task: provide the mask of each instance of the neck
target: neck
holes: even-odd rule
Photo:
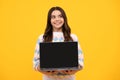
[[[53,29],[53,32],[62,32],[62,31],[61,27],[60,29]]]

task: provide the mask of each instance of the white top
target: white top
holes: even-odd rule
[[[43,74],[43,80],[75,80],[75,75],[47,75]],[[33,67],[36,68],[37,68],[38,64],[40,64],[39,57],[40,59],[39,53],[40,55],[39,48],[39,43],[42,42],[43,42],[43,34],[39,36],[35,49],[34,57],[33,62]],[[53,38],[52,42],[63,42],[64,40],[63,32],[53,32]],[[78,45],[78,58],[79,62],[78,60],[79,64],[79,65],[83,66],[83,54],[79,43]],[[73,40],[74,41],[78,41],[78,39],[76,35],[75,34],[71,34],[71,36]]]

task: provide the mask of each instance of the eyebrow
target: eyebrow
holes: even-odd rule
[[[56,15],[59,16],[64,16],[62,14],[58,14],[60,15]],[[56,16],[54,14],[52,15],[51,13],[51,16]]]

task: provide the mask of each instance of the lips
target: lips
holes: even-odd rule
[[[63,23],[61,22],[56,22],[53,24],[57,25],[61,25]]]

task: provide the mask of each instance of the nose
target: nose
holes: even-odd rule
[[[55,20],[59,20],[59,17],[56,17]]]

